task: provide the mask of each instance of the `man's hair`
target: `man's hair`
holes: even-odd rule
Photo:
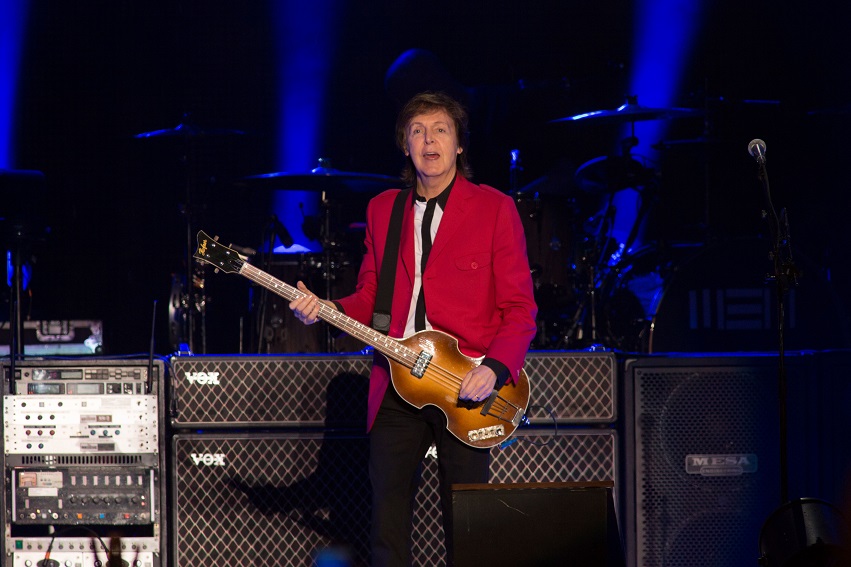
[[[396,123],[396,141],[398,146],[404,153],[407,149],[407,126],[414,117],[423,114],[427,114],[442,110],[446,112],[454,123],[454,128],[458,145],[464,150],[456,156],[456,168],[462,176],[468,179],[472,178],[472,170],[467,159],[467,151],[469,140],[468,121],[469,123],[468,113],[461,103],[443,92],[436,92],[426,91],[418,94],[411,98],[399,112]],[[406,163],[402,171],[402,179],[407,186],[414,186],[416,182],[416,171],[411,157],[407,156]]]

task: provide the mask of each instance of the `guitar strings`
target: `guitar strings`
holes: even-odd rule
[[[286,298],[291,301],[302,296],[303,292],[265,273],[251,265],[246,263],[242,267],[252,272],[246,276]],[[380,334],[374,342],[382,341],[385,350],[381,352],[408,367],[413,367],[419,357],[417,353],[395,339]],[[368,338],[365,333],[359,331],[361,325],[356,321],[334,309],[319,303],[319,317],[349,332],[357,338]],[[454,373],[438,365],[434,362],[430,362],[424,377],[429,379],[451,392],[455,393],[459,391],[461,381]],[[487,414],[498,419],[509,421],[503,416],[512,409],[517,410],[522,409],[498,394]]]

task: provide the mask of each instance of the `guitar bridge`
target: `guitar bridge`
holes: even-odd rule
[[[425,351],[421,351],[416,360],[411,370],[412,375],[418,378],[422,378],[432,358],[432,354]]]

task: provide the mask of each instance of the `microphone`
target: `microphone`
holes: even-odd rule
[[[764,141],[760,139],[753,139],[748,145],[748,151],[756,160],[760,165],[765,165],[766,159],[766,145]]]

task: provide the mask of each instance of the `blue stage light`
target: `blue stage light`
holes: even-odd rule
[[[675,107],[680,92],[682,79],[698,34],[704,4],[703,0],[636,0],[636,17],[635,44],[631,90],[638,98],[638,105],[649,107]],[[669,125],[664,119],[636,124],[636,135],[639,139],[638,154],[651,155],[650,146],[661,141]]]
[[[0,3],[0,168],[13,168],[14,155],[13,138],[14,134],[15,98],[21,55],[27,7],[30,3],[25,0],[5,0]]]
[[[294,173],[307,172],[316,167],[321,156],[321,138],[324,125],[323,118],[327,113],[325,107],[336,42],[336,15],[340,12],[339,0],[318,0],[308,3],[292,0],[273,3],[277,37],[279,92],[278,140],[277,165],[281,170]],[[321,196],[314,191],[276,191],[273,200],[274,213],[290,232],[296,244],[290,248],[292,252],[321,250],[321,243],[305,234],[303,227],[321,215]]]

